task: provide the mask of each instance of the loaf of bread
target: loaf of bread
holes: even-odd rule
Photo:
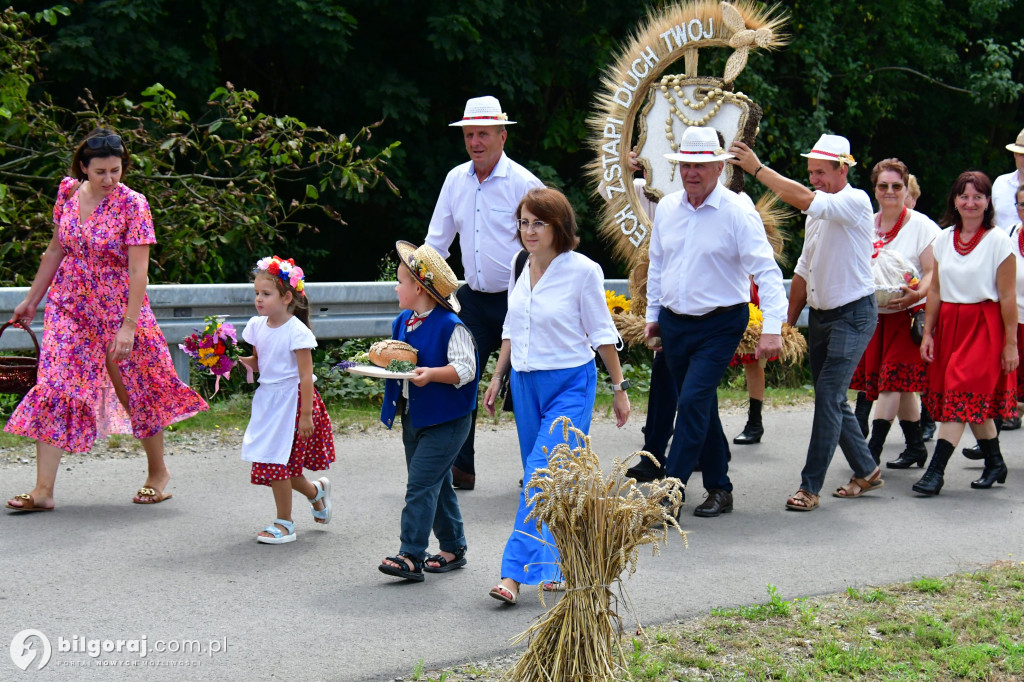
[[[407,361],[416,364],[417,358],[417,352],[415,348],[404,342],[392,339],[385,339],[372,344],[368,352],[369,360],[375,365],[381,367],[386,367],[392,360]]]

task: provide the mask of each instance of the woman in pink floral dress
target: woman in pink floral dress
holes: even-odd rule
[[[177,378],[164,337],[156,322],[146,295],[149,249],[156,240],[147,198],[119,182],[131,159],[119,135],[102,127],[91,132],[75,151],[71,167],[72,176],[62,180],[54,210],[55,231],[26,298],[14,310],[12,319],[32,320],[43,295],[47,296],[37,385],[22,399],[4,430],[37,440],[37,478],[34,490],[8,500],[6,508],[21,512],[53,510],[55,478],[63,452],[89,452],[96,438],[112,433],[131,433],[142,442],[148,458],[148,479],[132,501],[141,504],[156,504],[171,497],[165,490],[170,478],[164,459],[163,428],[208,408],[202,398]]]

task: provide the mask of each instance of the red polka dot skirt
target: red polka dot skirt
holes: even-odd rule
[[[255,485],[270,485],[272,481],[285,480],[301,476],[303,470],[320,471],[329,469],[330,464],[335,461],[335,450],[332,427],[329,415],[319,393],[314,389],[313,393],[314,401],[312,413],[314,433],[309,438],[301,438],[297,433],[299,418],[301,411],[301,391],[295,421],[295,433],[288,464],[252,463],[251,483]]]

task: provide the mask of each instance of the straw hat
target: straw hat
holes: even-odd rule
[[[454,293],[458,287],[458,279],[451,268],[435,249],[427,245],[418,247],[406,241],[397,241],[396,248],[400,261],[416,279],[428,294],[444,307],[458,314],[460,306]]]
[[[1018,135],[1015,142],[1010,144],[1006,145],[1006,149],[1012,152],[1017,153],[1024,153],[1024,128]]]
[[[711,127],[688,127],[683,133],[678,146],[678,153],[664,154],[665,158],[671,161],[691,163],[709,163],[734,158],[734,155],[727,152],[720,146],[716,130]]]
[[[466,104],[463,118],[459,121],[451,123],[449,127],[476,126],[512,125],[517,122],[508,120],[508,116],[502,110],[498,99],[492,96],[485,96],[468,99]]]
[[[850,145],[848,140],[844,137],[836,135],[823,134],[809,153],[800,154],[805,158],[838,161],[842,164],[852,167],[856,165],[856,162],[850,153]]]

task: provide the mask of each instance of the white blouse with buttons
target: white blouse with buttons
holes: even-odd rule
[[[508,311],[503,325],[502,338],[510,340],[512,367],[518,372],[566,369],[580,366],[592,360],[597,347],[608,344],[620,345],[621,341],[606,304],[603,271],[597,263],[574,251],[556,255],[532,290],[529,261],[517,281],[509,281]]]

